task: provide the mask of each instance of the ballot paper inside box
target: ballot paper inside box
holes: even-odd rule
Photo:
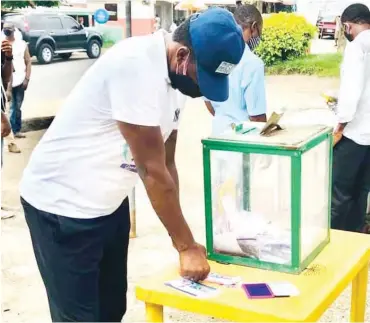
[[[203,145],[204,179],[207,249],[209,259],[225,263],[230,263],[286,272],[299,273],[316,257],[329,241],[332,146],[332,129],[319,125],[299,127],[289,125],[266,136],[260,134],[263,124],[253,123],[242,124],[242,131],[229,130],[221,135],[208,138],[202,141]]]

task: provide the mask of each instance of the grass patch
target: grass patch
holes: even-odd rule
[[[103,48],[108,48],[112,47],[115,43],[113,41],[109,40],[104,40],[103,44]]]
[[[288,75],[295,74],[310,75],[314,75],[322,77],[339,77],[340,73],[340,65],[342,61],[342,54],[338,53],[333,54],[327,54],[309,55],[302,57],[296,59],[279,62],[266,68],[266,74],[271,75]]]

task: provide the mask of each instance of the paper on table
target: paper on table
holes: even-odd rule
[[[241,281],[241,277],[235,277],[222,275],[214,273],[210,273],[206,279],[207,282],[215,283],[221,285],[230,286],[235,285]]]
[[[272,283],[267,284],[270,288],[275,297],[286,297],[297,296],[301,293],[300,292],[296,286],[288,282],[276,282]]]
[[[164,283],[168,286],[174,288],[187,294],[195,297],[202,298],[212,297],[216,295],[219,291],[216,288],[199,283],[186,279],[176,279],[178,280],[174,280]]]

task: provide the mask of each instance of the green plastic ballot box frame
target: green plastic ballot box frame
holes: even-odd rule
[[[260,136],[262,128],[257,123],[249,122],[247,126],[236,126],[233,130],[219,136],[210,137],[202,140],[203,150],[204,190],[206,225],[206,242],[208,259],[222,263],[226,263],[249,266],[258,268],[297,274],[304,270],[330,241],[330,220],[331,186],[332,142],[332,128],[320,125],[287,127],[281,130],[276,129],[267,136]],[[214,250],[213,235],[211,165],[211,151],[236,152],[243,154],[242,171],[243,181],[243,210],[250,210],[250,194],[254,187],[250,187],[251,154],[286,156],[290,158],[290,210],[291,232],[291,264],[283,264],[268,262],[253,258],[220,253]],[[327,219],[327,231],[326,236],[308,255],[303,258],[302,251],[301,203],[302,181],[302,157],[309,151],[324,142],[326,142],[327,163],[326,167],[328,172],[327,195],[328,206],[326,215]],[[297,138],[292,137],[296,132]]]

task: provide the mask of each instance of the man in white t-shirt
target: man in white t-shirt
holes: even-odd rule
[[[127,197],[140,176],[154,209],[171,237],[173,245],[179,253],[181,276],[198,281],[206,278],[209,272],[205,249],[195,241],[182,213],[179,201],[178,178],[174,160],[178,122],[184,102],[184,96],[199,97],[203,95],[214,101],[225,101],[228,97],[228,75],[241,58],[244,50],[242,34],[233,17],[226,9],[214,8],[192,16],[171,35],[161,31],[147,36],[129,38],[117,44],[98,60],[84,75],[69,96],[50,127],[36,147],[24,172],[20,187],[22,202],[30,232],[36,258],[46,289],[53,321],[106,322],[120,322],[126,310],[127,270],[127,252],[129,236],[129,206]]]

